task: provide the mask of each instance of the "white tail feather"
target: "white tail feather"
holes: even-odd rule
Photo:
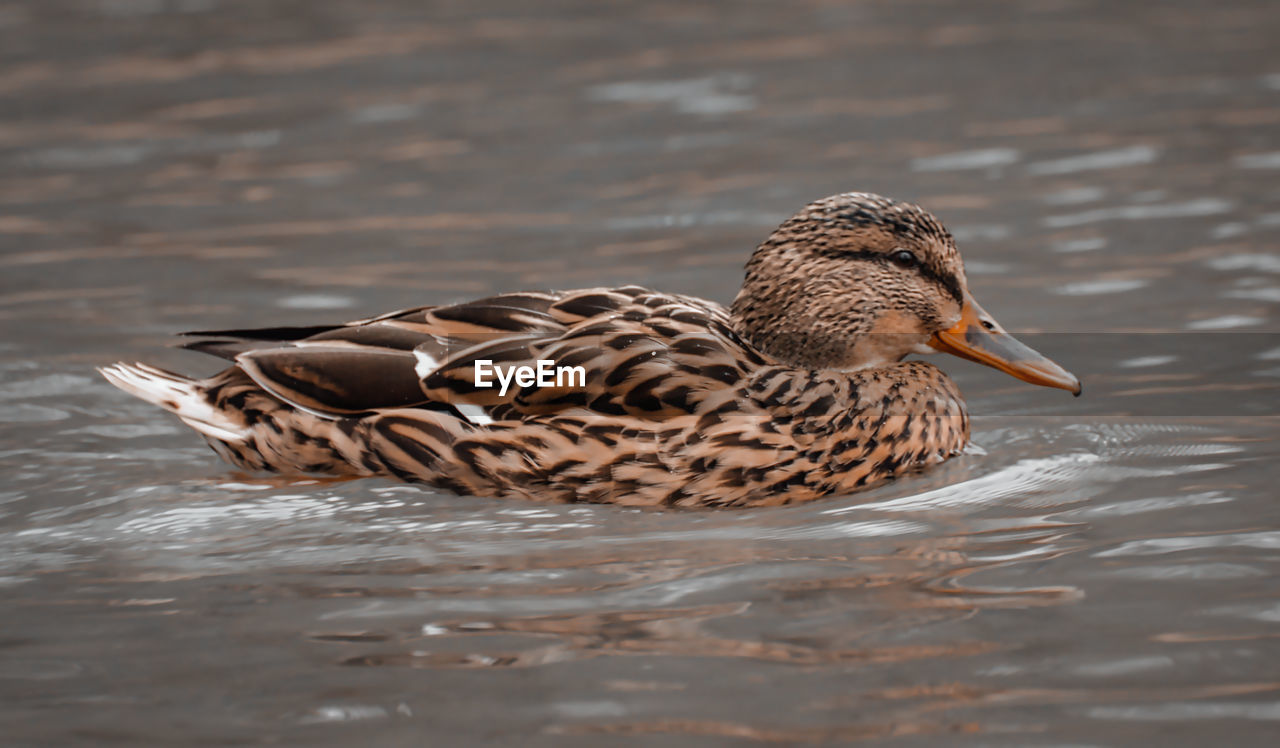
[[[172,412],[194,429],[213,438],[234,442],[246,440],[250,430],[214,408],[196,381],[141,363],[132,364],[118,363],[97,369],[111,384],[128,393]]]

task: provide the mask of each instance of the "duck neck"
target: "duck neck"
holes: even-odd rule
[[[803,263],[800,254],[791,246],[764,244],[755,252],[747,265],[743,286],[730,308],[737,332],[753,345],[781,363],[804,369],[859,369],[887,362],[871,354],[869,328],[879,310],[877,302],[861,297],[856,279],[840,273],[814,277]],[[842,313],[833,314],[832,309],[839,309]]]

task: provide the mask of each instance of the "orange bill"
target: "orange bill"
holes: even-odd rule
[[[934,334],[928,343],[934,348],[995,368],[1024,381],[1039,385],[1064,389],[1079,397],[1082,388],[1078,379],[1051,360],[1020,342],[1008,333],[966,293],[960,321],[950,329]]]

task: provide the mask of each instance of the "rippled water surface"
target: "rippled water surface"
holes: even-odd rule
[[[207,0],[52,0],[0,3],[0,585],[0,724],[6,744],[595,745],[877,744],[996,746],[1273,745],[1280,730],[1280,510],[1276,501],[1280,303],[1280,16],[1271,2],[833,2],[459,3]],[[866,493],[796,507],[738,512],[665,512],[507,502],[445,495],[382,480],[332,481],[235,474],[174,418],[109,387],[91,369],[119,358],[208,373],[212,362],[163,347],[179,329],[334,321],[503,290],[635,283],[729,301],[749,251],[776,222],[812,198],[852,188],[915,200],[936,211],[958,236],[975,296],[1006,325],[1083,377],[1084,398],[1032,387],[959,360],[946,361],[974,412],[974,449],[940,468]]]

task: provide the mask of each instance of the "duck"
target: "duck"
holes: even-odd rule
[[[814,201],[780,224],[750,255],[740,291],[731,305],[632,285],[566,291],[505,293],[463,303],[410,308],[342,324],[191,332],[181,347],[229,360],[222,372],[200,380],[141,363],[119,363],[98,369],[112,385],[171,412],[200,434],[223,460],[243,470],[345,477],[382,476],[472,496],[660,507],[751,507],[784,505],[853,493],[944,461],[964,451],[970,437],[967,407],[953,380],[935,364],[908,355],[946,352],[996,369],[1032,384],[1081,393],[1079,379],[1010,335],[972,297],[954,238],[937,218],[918,205],[854,191]]]

